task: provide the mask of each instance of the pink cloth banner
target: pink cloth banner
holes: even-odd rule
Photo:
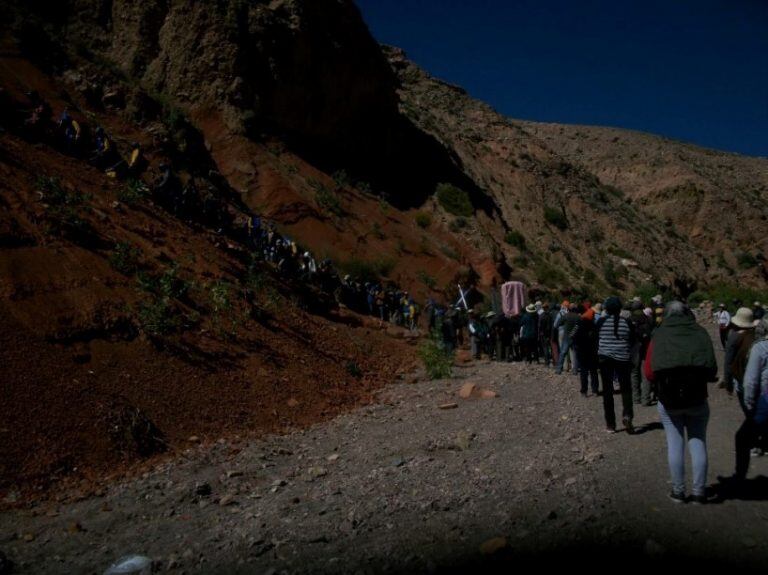
[[[501,287],[502,308],[505,315],[509,317],[520,314],[526,306],[526,290],[525,286],[522,282],[512,281],[504,283]]]

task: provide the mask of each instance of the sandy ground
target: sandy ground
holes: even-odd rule
[[[683,562],[758,570],[768,559],[768,479],[768,457],[754,458],[750,474],[754,488],[750,493],[703,506],[670,502],[665,440],[655,407],[636,407],[636,435],[604,432],[601,397],[580,397],[575,376],[557,375],[545,367],[480,361],[456,368],[453,379],[429,382],[405,378],[381,391],[377,402],[308,429],[248,443],[221,440],[209,445],[193,445],[178,461],[167,463],[138,479],[111,487],[100,496],[69,503],[41,505],[0,515],[0,550],[16,563],[17,573],[100,573],[115,559],[130,552],[151,556],[158,572],[199,573],[255,573],[447,571],[473,564],[504,569],[531,560],[544,567],[566,560],[594,566],[613,559],[624,571]],[[712,385],[709,431],[710,482],[733,471],[733,436],[742,418],[737,402]],[[463,399],[456,393],[467,382],[497,393],[497,397]]]

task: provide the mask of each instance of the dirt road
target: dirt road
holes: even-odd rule
[[[604,433],[601,397],[580,397],[575,376],[555,374],[542,366],[480,362],[456,368],[452,380],[410,383],[401,380],[382,391],[375,403],[304,431],[247,443],[228,441],[192,446],[179,461],[168,463],[141,478],[113,486],[101,496],[72,503],[7,512],[0,516],[0,550],[15,562],[18,573],[100,573],[118,556],[136,552],[153,558],[159,571],[186,573],[365,572],[440,571],[475,562],[504,567],[527,560],[546,566],[566,558],[595,565],[616,556],[626,570],[682,560],[758,569],[768,561],[768,478],[756,478],[752,495],[705,506],[670,502],[664,437],[655,407],[636,407],[637,435]],[[736,401],[712,386],[709,434],[710,482],[733,471],[732,437],[742,418]],[[456,393],[467,382],[497,393],[497,397],[463,399]],[[768,456],[754,459],[750,477],[768,474]]]

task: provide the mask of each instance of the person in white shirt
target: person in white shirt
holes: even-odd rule
[[[728,333],[731,322],[731,315],[727,310],[724,303],[719,304],[719,311],[715,315],[716,320],[718,325],[720,338],[723,349],[725,349]]]

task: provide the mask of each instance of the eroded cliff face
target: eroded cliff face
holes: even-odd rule
[[[394,76],[352,2],[335,0],[250,2],[223,0],[211,2],[161,0],[150,2],[123,0],[76,0],[52,14],[47,13],[42,2],[31,6],[40,19],[47,20],[75,51],[92,53],[113,63],[122,73],[152,91],[169,96],[184,107],[206,107],[221,112],[232,130],[244,132],[269,129],[285,136],[297,146],[326,159],[335,156],[361,156],[367,151],[382,151],[389,144],[388,134],[397,116]]]

